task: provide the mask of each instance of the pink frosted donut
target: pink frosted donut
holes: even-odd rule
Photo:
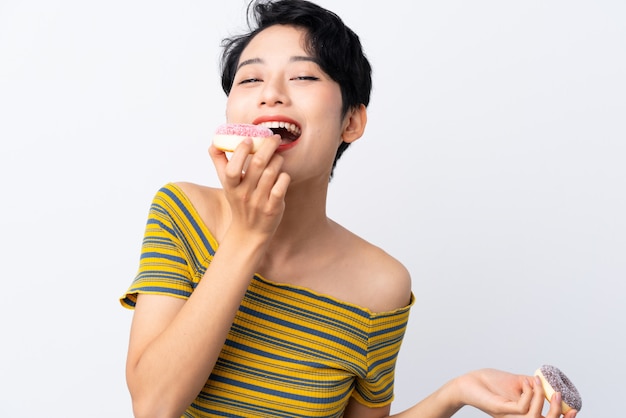
[[[233,152],[239,143],[246,138],[251,138],[253,142],[253,146],[252,153],[256,152],[259,148],[264,138],[274,135],[271,129],[263,126],[248,124],[222,124],[217,128],[213,138],[213,145],[218,149],[229,152]]]
[[[560,392],[562,396],[562,413],[564,414],[570,410],[573,409],[580,411],[582,404],[581,396],[576,388],[566,375],[557,368],[550,365],[544,365],[535,371],[535,375],[539,377],[542,383],[546,398],[549,402],[554,392]]]

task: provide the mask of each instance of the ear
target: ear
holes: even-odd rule
[[[350,110],[347,112],[344,122],[344,126],[341,137],[343,142],[350,143],[354,142],[363,135],[367,122],[367,108],[362,104]]]

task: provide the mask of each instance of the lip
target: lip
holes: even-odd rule
[[[279,145],[279,146],[276,150],[277,153],[280,153],[288,150],[292,148],[297,145],[299,138],[296,140]]]
[[[284,122],[294,124],[298,126],[298,127],[302,127],[301,126],[298,122],[293,119],[284,116],[278,115],[265,115],[259,117],[255,119],[252,123],[256,125],[265,122],[269,122],[273,121]]]
[[[283,122],[293,124],[301,128],[300,123],[293,119],[282,115],[266,115],[255,118],[252,123],[256,125],[265,122]],[[299,142],[300,136],[296,140],[282,144],[276,149],[276,152],[283,152],[288,150],[294,147]]]

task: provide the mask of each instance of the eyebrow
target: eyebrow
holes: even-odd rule
[[[253,58],[241,62],[237,67],[237,71],[242,67],[246,65],[257,64],[264,64],[265,62],[263,59],[259,58]],[[294,62],[307,61],[317,63],[317,61],[315,58],[308,56],[294,56],[289,59],[289,62]]]

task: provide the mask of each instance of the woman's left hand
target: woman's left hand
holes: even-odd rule
[[[463,404],[476,407],[494,418],[558,418],[562,415],[561,404],[561,396],[557,393],[552,397],[547,415],[543,417],[542,413],[545,396],[543,388],[538,378],[529,376],[517,375],[493,369],[483,369],[458,377],[455,382],[459,392],[458,396]],[[563,418],[574,418],[578,412],[573,410],[565,414]]]

